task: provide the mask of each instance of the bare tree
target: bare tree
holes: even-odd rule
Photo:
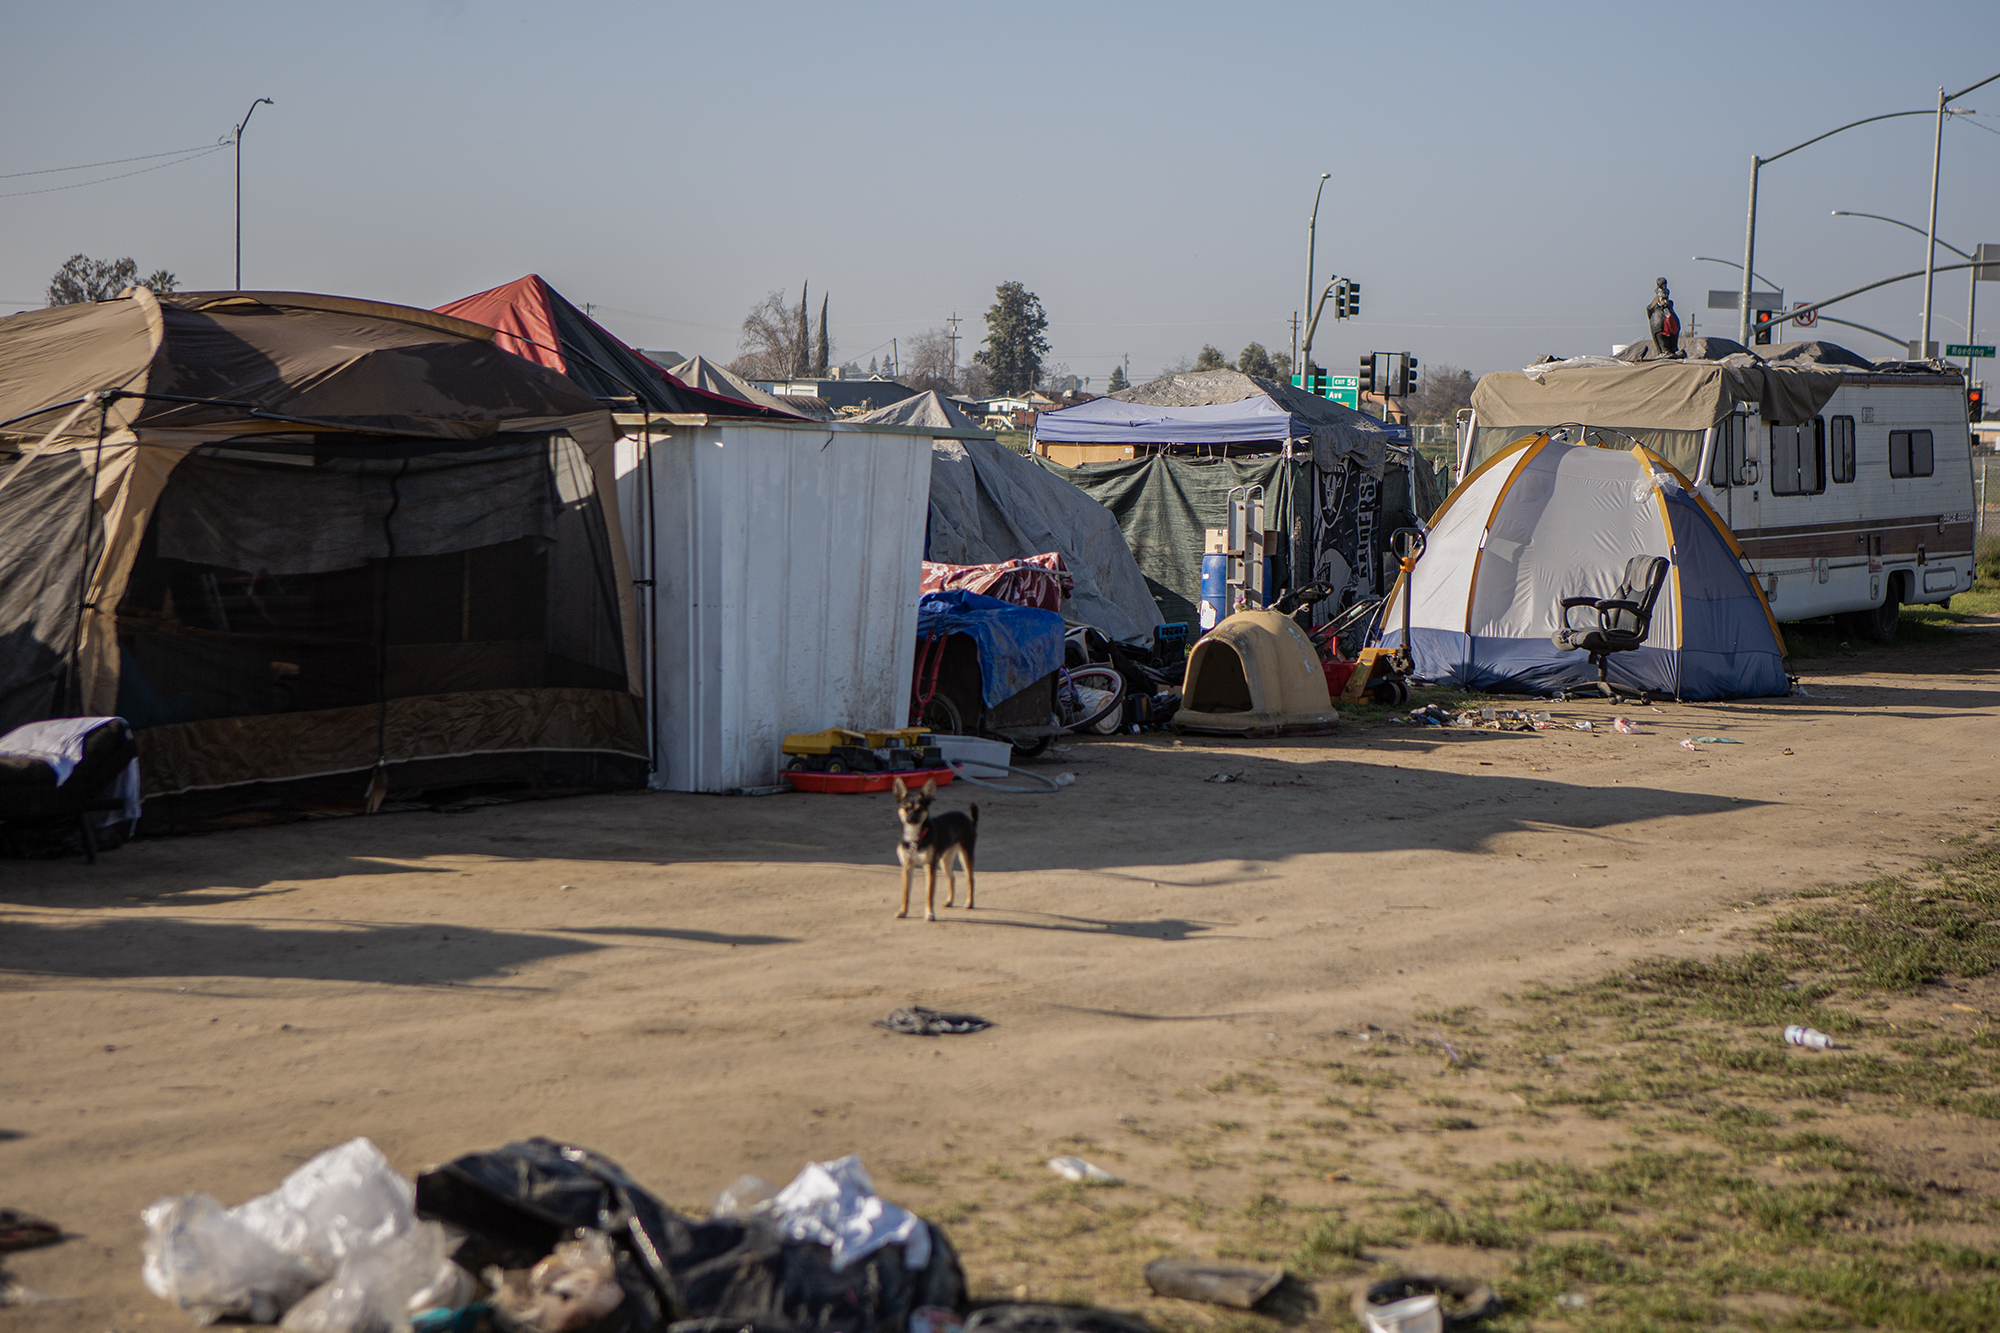
[[[740,356],[728,366],[732,372],[750,379],[780,379],[790,377],[795,369],[809,354],[800,336],[805,320],[802,305],[796,309],[787,303],[780,291],[772,291],[745,316],[741,327]]]
[[[1451,422],[1457,409],[1469,406],[1475,381],[1468,371],[1450,365],[1434,364],[1421,368],[1417,391],[1406,403],[1412,420],[1419,422]]]
[[[934,389],[942,395],[958,392],[952,361],[952,346],[948,331],[941,326],[927,329],[906,340],[909,348],[905,353],[900,381],[918,392]]]

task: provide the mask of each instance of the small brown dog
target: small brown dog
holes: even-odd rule
[[[954,854],[966,870],[968,881],[967,911],[975,908],[974,862],[978,820],[978,805],[970,805],[970,816],[957,812],[930,813],[936,790],[935,779],[928,780],[919,791],[911,791],[899,776],[893,781],[902,833],[897,850],[902,872],[902,908],[897,914],[898,919],[908,916],[912,868],[921,862],[926,874],[926,921],[935,921],[935,875],[941,862],[945,868],[948,885],[947,907],[955,906],[956,886],[951,860]]]

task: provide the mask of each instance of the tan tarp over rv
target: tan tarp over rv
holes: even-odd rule
[[[491,330],[430,311],[293,292],[155,294],[135,288],[116,300],[0,318],[0,730],[44,716],[123,714],[137,727],[148,798],[321,778],[345,795],[499,779],[641,780],[645,754],[630,579],[615,507],[611,416],[565,377],[495,347]]]
[[[1840,370],[1806,364],[1772,365],[1739,353],[1720,360],[1654,360],[1635,362],[1606,357],[1582,357],[1481,376],[1472,398],[1474,437],[1461,465],[1463,476],[1514,441],[1544,428],[1571,423],[1617,428],[1658,453],[1683,473],[1698,472],[1704,433],[1726,419],[1741,402],[1757,404],[1765,419],[1784,426],[1811,420],[1841,382]]]

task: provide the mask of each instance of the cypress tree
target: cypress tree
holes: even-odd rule
[[[824,378],[829,371],[830,351],[827,318],[827,295],[823,293],[822,306],[819,317],[818,333],[814,363],[814,376]]]
[[[802,287],[801,301],[797,313],[797,325],[794,343],[792,375],[799,378],[806,377],[810,371],[810,332],[807,315],[809,283],[804,283]]]

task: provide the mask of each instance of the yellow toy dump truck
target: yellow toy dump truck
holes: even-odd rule
[[[943,760],[937,746],[923,743],[931,738],[920,728],[863,731],[833,727],[818,733],[787,734],[781,747],[788,770],[833,773],[862,773],[897,772],[944,767]]]

